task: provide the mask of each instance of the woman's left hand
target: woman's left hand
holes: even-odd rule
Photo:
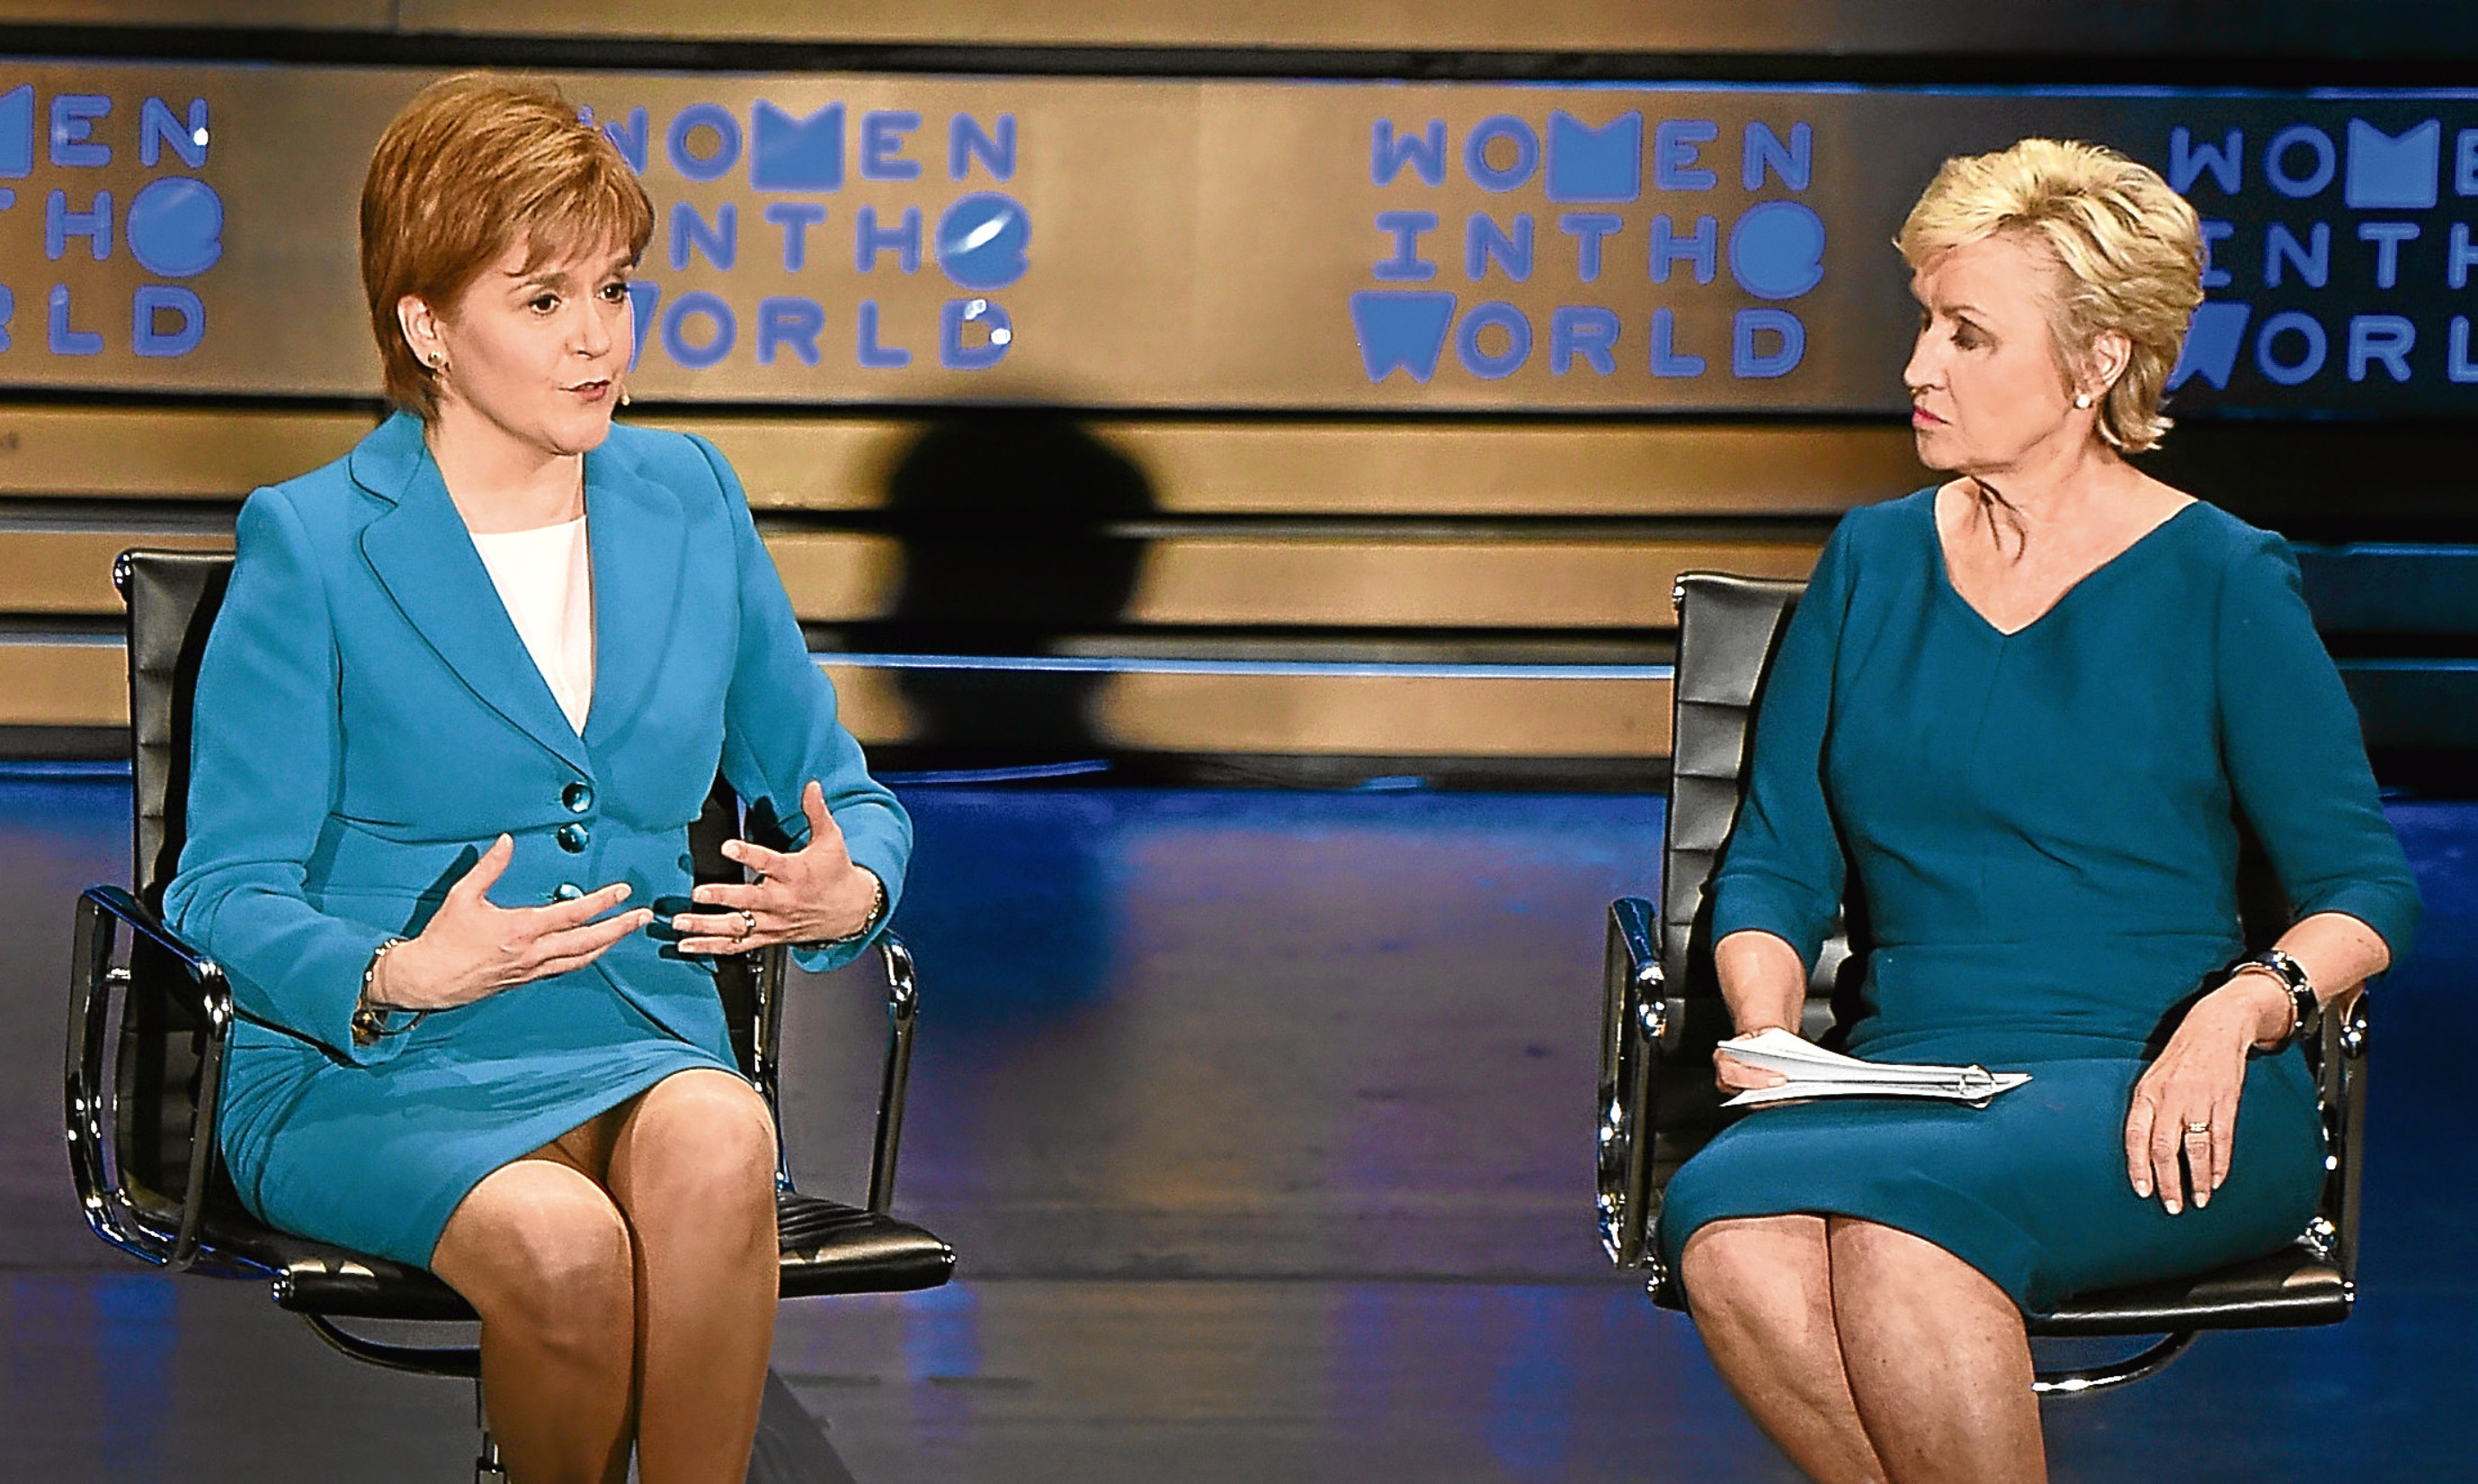
[[[2168,1215],[2180,1214],[2187,1197],[2200,1209],[2228,1177],[2248,1055],[2274,1012],[2283,1025],[2288,1013],[2286,994],[2263,974],[2240,973],[2196,1002],[2135,1088],[2124,1134],[2130,1181],[2137,1195],[2148,1199],[2156,1194]]]
[[[822,942],[850,936],[867,927],[880,889],[876,876],[852,864],[842,832],[826,807],[821,785],[812,779],[803,790],[801,805],[810,826],[810,842],[795,853],[777,852],[740,839],[723,844],[723,855],[758,875],[750,884],[698,884],[692,893],[695,904],[728,910],[673,916],[671,923],[680,934],[678,951],[692,955],[737,954],[779,944]]]

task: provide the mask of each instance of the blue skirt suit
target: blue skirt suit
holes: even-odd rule
[[[360,1048],[347,1024],[371,953],[390,936],[416,934],[498,833],[514,837],[514,857],[489,897],[502,908],[544,903],[621,881],[663,920],[692,889],[687,834],[720,770],[745,800],[765,801],[803,843],[802,786],[818,779],[855,861],[899,895],[910,846],[910,821],[842,726],[732,471],[703,440],[619,426],[583,463],[595,637],[594,690],[582,734],[569,722],[515,629],[411,415],[396,415],[337,464],[252,494],[239,517],[237,566],[201,663],[194,713],[189,836],[164,907],[176,928],[225,967],[239,1010],[225,1084],[221,1150],[244,1203],[278,1228],[425,1266],[449,1215],[482,1177],[678,1070],[735,1068],[710,964],[671,952],[649,931],[630,935],[589,968],[502,991]],[[800,955],[807,968],[829,968],[863,951],[858,943]]]
[[[2184,508],[2014,634],[1995,630],[1950,586],[1929,490],[1848,515],[1829,544],[1783,641],[1757,718],[1747,796],[1712,887],[1714,937],[1760,928],[1812,958],[1848,884],[1874,941],[1849,1052],[1884,1061],[1972,1063],[2034,1075],[1985,1109],[1862,1099],[1760,1109],[1730,1127],[1678,1171],[1665,1195],[1658,1234],[1672,1263],[1697,1228],[1716,1219],[1804,1212],[1859,1217],[1914,1233],[1965,1259],[2036,1316],[2076,1292],[2186,1274],[2280,1247],[2310,1220],[2325,1170],[2314,1092],[2297,1048],[2252,1058],[2239,1105],[2231,1176],[2209,1205],[2173,1217],[2131,1191],[2121,1135],[2135,1084],[2183,1007],[2242,953],[2236,896],[2239,811],[2256,830],[2298,917],[2333,911],[2358,918],[2404,958],[2419,907],[2405,858],[2382,813],[2350,702],[2314,630],[2286,543],[2201,502]]]

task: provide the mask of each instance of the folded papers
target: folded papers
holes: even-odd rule
[[[2032,1080],[2027,1072],[1991,1072],[1979,1066],[1907,1065],[1865,1061],[1832,1052],[1778,1027],[1722,1042],[1718,1049],[1751,1066],[1780,1072],[1788,1080],[1780,1086],[1741,1092],[1722,1104],[1726,1107],[1748,1107],[1799,1099],[1858,1096],[1924,1098],[1985,1107],[1993,1097]]]

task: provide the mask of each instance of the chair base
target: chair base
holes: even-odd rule
[[[2125,1386],[2158,1373],[2192,1346],[2200,1331],[2173,1332],[2134,1356],[2101,1366],[2036,1372],[2032,1386],[2035,1394],[2041,1396],[2071,1396],[2086,1395]]]

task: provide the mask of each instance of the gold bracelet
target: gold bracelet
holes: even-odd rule
[[[381,965],[390,952],[409,940],[398,936],[389,938],[378,945],[365,968],[359,996],[349,1020],[351,1038],[356,1047],[367,1048],[384,1037],[408,1031],[422,1019],[423,1012],[414,1011],[402,1025],[391,1025],[388,1019],[401,1008],[381,1004],[372,997],[376,978]]]
[[[864,939],[877,926],[888,908],[889,898],[884,880],[865,868],[854,868],[862,869],[871,876],[873,886],[873,894],[870,909],[862,923],[850,933],[837,938],[822,940],[800,946],[818,948],[846,945]]]

